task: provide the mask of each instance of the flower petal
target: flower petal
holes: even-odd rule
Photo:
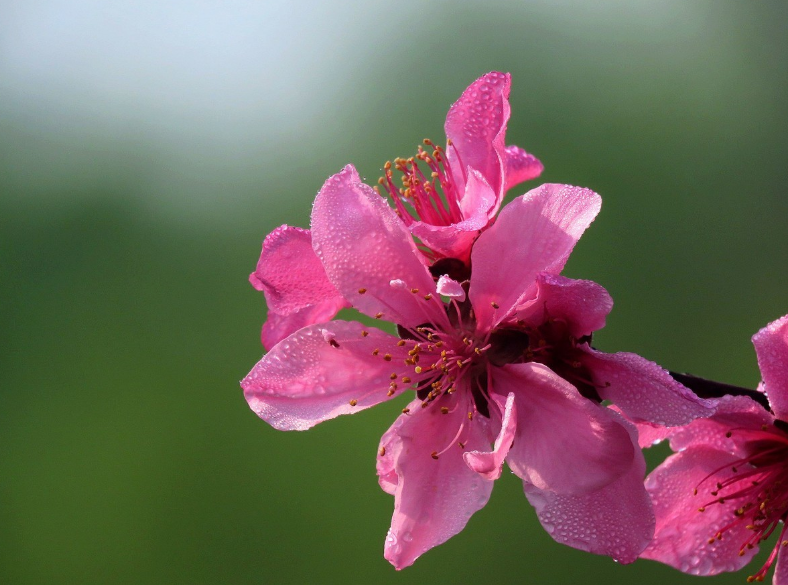
[[[613,301],[608,292],[600,285],[592,281],[572,279],[548,273],[540,273],[537,278],[537,293],[535,298],[519,308],[516,314],[517,321],[524,321],[526,325],[537,327],[551,318],[559,318],[569,325],[569,334],[578,339],[604,327],[606,318],[613,306]]]
[[[715,406],[715,413],[707,418],[700,418],[687,425],[670,429],[670,447],[675,451],[681,451],[695,444],[699,444],[731,453],[744,458],[749,452],[747,443],[750,439],[748,431],[760,431],[763,425],[771,425],[775,418],[759,404],[747,396],[734,396],[728,395],[717,399],[710,400]]]
[[[503,463],[509,451],[515,436],[517,419],[514,393],[509,393],[506,399],[501,425],[501,429],[495,441],[492,451],[469,451],[464,454],[465,461],[469,468],[490,480],[497,480],[501,475]]]
[[[334,299],[328,299],[324,302],[309,306],[290,314],[280,314],[269,310],[266,316],[266,320],[262,328],[261,339],[263,346],[269,351],[278,343],[296,331],[304,327],[318,323],[328,322],[343,308],[349,306],[342,297],[338,296]]]
[[[362,183],[355,169],[349,165],[344,170],[328,179],[316,197],[312,213],[312,239],[314,248],[324,267],[329,279],[352,305],[367,315],[385,319],[407,327],[414,327],[427,322],[444,323],[446,319],[441,302],[437,297],[434,280],[422,260],[422,255],[416,247],[407,229],[395,213],[377,193]],[[393,281],[405,282],[405,287],[394,288],[389,284]],[[411,289],[418,290],[419,294],[410,293]]]
[[[764,387],[772,409],[777,417],[783,420],[788,420],[788,314],[768,325],[753,336],[753,343],[755,347]]]
[[[478,170],[487,181],[496,194],[502,194],[503,155],[505,147],[505,137],[506,125],[510,115],[509,96],[511,77],[508,73],[491,72],[478,79],[465,90],[462,95],[451,107],[447,115],[445,126],[446,135],[453,145],[446,148],[451,166],[455,170],[454,179],[461,187],[465,184],[462,179],[468,167]]]
[[[437,289],[438,293],[444,296],[463,302],[466,297],[465,291],[460,283],[452,279],[446,274],[440,276],[437,282]]]
[[[600,397],[617,405],[629,420],[637,422],[646,421],[665,426],[673,426],[684,425],[696,419],[710,416],[715,410],[712,402],[699,398],[687,388],[673,379],[668,372],[653,362],[631,353],[606,354],[589,348],[581,361],[590,371]]]
[[[643,485],[645,462],[641,452],[637,452],[628,471],[615,481],[600,489],[586,494],[572,495],[562,495],[543,490],[524,482],[524,489],[526,496],[535,509],[542,525],[557,542],[591,553],[610,556],[620,563],[632,563],[650,542],[653,536],[655,522],[649,497]],[[631,442],[636,440],[636,432],[631,428]]]
[[[268,318],[262,333],[263,344],[268,349],[301,327],[330,320],[341,308],[349,306],[329,280],[322,265],[312,249],[310,230],[284,225],[271,232],[265,239],[255,272],[250,275],[249,279],[254,288],[264,292],[268,309]]]
[[[735,498],[724,503],[705,506],[705,512],[697,511],[711,499],[708,495],[693,495],[699,484],[714,470],[723,469],[716,476],[718,482],[732,473],[729,467],[737,462],[737,456],[703,445],[694,445],[679,453],[671,456],[647,477],[645,485],[652,499],[657,522],[654,540],[641,556],[648,559],[656,560],[693,575],[708,576],[727,571],[736,571],[748,563],[757,551],[757,546],[751,550],[746,550],[743,556],[739,555],[740,546],[753,534],[745,526],[745,522],[730,523],[735,517],[734,512],[741,503]],[[709,543],[722,528],[732,524],[721,539]]]
[[[628,430],[621,424],[615,413],[581,396],[575,387],[541,364],[525,362],[492,369],[492,389],[498,395],[515,394],[517,410],[516,432],[513,444],[507,458],[507,463],[515,474],[539,488],[563,494],[580,494],[597,490],[613,482],[630,469],[635,452]]]
[[[421,554],[445,541],[462,530],[471,516],[488,502],[493,483],[468,468],[462,457],[463,451],[455,442],[462,439],[467,449],[484,449],[490,444],[487,429],[480,420],[470,424],[466,417],[467,409],[460,407],[459,392],[452,397],[444,397],[441,404],[449,404],[450,411],[446,415],[433,406],[426,409],[420,408],[421,401],[417,400],[410,405],[412,414],[399,417],[403,420],[394,432],[402,445],[391,449],[397,453],[395,466],[398,483],[395,492],[395,508],[390,529],[385,542],[384,555],[398,570],[411,565]],[[465,424],[461,439],[457,439],[457,430]],[[444,451],[436,459],[432,457],[433,452]]]
[[[781,546],[778,551],[775,572],[773,578],[773,585],[788,585],[788,553],[786,553],[787,548]]]
[[[412,375],[412,369],[403,363],[409,347],[398,346],[396,338],[381,331],[355,322],[334,321],[303,328],[278,344],[258,363],[241,383],[250,408],[265,421],[280,430],[304,430],[338,415],[354,413],[389,399],[388,392],[392,373]],[[403,384],[394,395],[406,389]],[[380,350],[377,355],[372,355],[375,348]]]
[[[506,191],[519,184],[536,178],[540,176],[544,169],[543,164],[533,155],[528,153],[520,147],[513,145],[505,147],[504,160],[504,178],[505,176],[504,190]]]
[[[511,312],[521,299],[535,297],[537,276],[543,271],[559,274],[576,242],[597,214],[601,205],[601,198],[590,190],[564,185],[548,184],[541,186],[514,200],[502,210],[496,222],[477,239],[472,252],[473,271],[469,295],[474,307],[481,330],[488,330]]]

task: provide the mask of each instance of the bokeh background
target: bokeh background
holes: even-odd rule
[[[0,4],[0,582],[12,584],[472,583],[692,583],[701,581],[646,560],[626,567],[555,544],[540,527],[515,477],[505,473],[486,508],[472,519],[464,532],[399,574],[381,557],[393,501],[377,487],[374,464],[378,439],[403,405],[391,404],[325,424],[307,433],[278,433],[256,418],[247,407],[237,383],[263,354],[258,335],[265,313],[263,298],[247,282],[265,234],[282,223],[307,226],[311,201],[325,179],[350,161],[374,182],[385,159],[411,154],[424,136],[442,142],[445,111],[471,81],[493,68],[513,74],[508,140],[538,155],[547,167],[542,180],[588,186],[604,196],[603,211],[577,247],[565,273],[601,282],[617,303],[596,344],[601,350],[632,350],[674,369],[754,388],[759,376],[749,338],[757,329],[788,311],[788,3],[715,0],[646,2],[495,1],[378,3],[361,0],[318,2],[28,0]],[[743,583],[746,572],[712,579],[718,583]]]

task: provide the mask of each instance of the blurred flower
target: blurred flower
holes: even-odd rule
[[[657,522],[654,542],[643,553],[643,557],[660,561],[687,573],[698,575],[710,575],[741,569],[757,553],[759,545],[776,531],[779,535],[766,562],[748,581],[762,581],[773,564],[777,562],[773,583],[777,585],[788,585],[788,561],[784,552],[788,546],[785,523],[788,512],[788,315],[760,330],[753,339],[763,380],[759,390],[766,393],[772,413],[747,396],[726,396],[720,399],[718,411],[712,416],[667,433],[671,448],[677,451],[648,476],[646,486],[653,499]]]
[[[485,505],[504,462],[524,481],[526,495],[536,508],[543,525],[557,541],[625,562],[632,562],[652,538],[654,518],[643,484],[645,465],[633,426],[618,413],[601,405],[602,400],[614,400],[629,418],[676,425],[710,414],[709,408],[656,365],[632,354],[603,354],[590,348],[591,332],[603,326],[613,301],[600,285],[558,276],[577,240],[596,215],[602,200],[590,190],[562,185],[544,185],[513,201],[474,243],[469,271],[448,263],[428,266],[409,232],[385,200],[363,183],[350,165],[326,182],[313,204],[311,243],[324,272],[311,265],[308,274],[327,279],[346,302],[368,316],[397,324],[398,337],[356,322],[335,321],[303,327],[276,345],[241,382],[251,409],[278,430],[303,430],[338,415],[357,412],[412,389],[417,394],[380,441],[377,468],[381,488],[395,496],[395,509],[384,555],[397,569],[410,565],[419,555],[461,531],[472,514]]]
[[[510,113],[509,98],[511,75],[492,71],[476,80],[449,109],[445,124],[447,143],[446,150],[425,138],[425,145],[433,149],[430,154],[420,147],[415,157],[395,160],[393,169],[401,173],[401,188],[396,185],[390,161],[384,166],[385,176],[378,181],[395,203],[398,214],[416,237],[438,258],[455,258],[467,263],[472,243],[494,218],[508,189],[520,183],[538,177],[544,169],[540,161],[517,146],[505,146],[505,132]]]

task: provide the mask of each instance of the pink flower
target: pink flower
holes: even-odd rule
[[[420,147],[416,156],[408,159],[396,159],[393,168],[401,174],[400,181],[395,180],[390,161],[384,166],[385,176],[378,181],[395,203],[398,214],[416,237],[432,252],[433,258],[454,258],[467,262],[473,242],[494,218],[508,189],[522,182],[538,177],[544,169],[540,161],[517,146],[505,146],[505,132],[510,113],[509,98],[511,75],[492,71],[476,80],[449,109],[445,124],[447,143],[446,150],[425,138],[425,144],[433,149],[430,154]]]
[[[599,211],[600,197],[589,190],[561,185],[544,185],[513,201],[477,240],[471,253],[471,277],[431,272],[405,225],[379,195],[362,183],[350,165],[326,182],[313,205],[311,243],[329,281],[347,303],[370,317],[395,323],[399,337],[356,322],[335,321],[303,327],[276,345],[241,382],[251,409],[278,430],[304,430],[338,415],[354,413],[414,389],[415,397],[380,441],[377,464],[380,486],[395,497],[395,507],[384,555],[397,569],[410,565],[420,555],[460,531],[473,513],[485,505],[504,462],[523,480],[525,491],[545,527],[557,541],[630,563],[651,540],[654,518],[642,481],[646,469],[632,424],[599,402],[613,399],[630,418],[677,425],[709,414],[709,409],[656,365],[631,354],[603,354],[588,347],[592,331],[603,326],[613,301],[597,284],[558,276],[575,243]]]
[[[396,205],[398,215],[428,249],[424,249],[432,261],[451,258],[467,262],[472,243],[494,218],[508,189],[520,183],[538,177],[544,169],[540,161],[517,146],[505,146],[504,138],[510,111],[508,99],[511,82],[510,74],[492,72],[476,80],[450,108],[445,125],[448,144],[447,151],[425,139],[426,144],[435,148],[430,154],[420,148],[415,158],[396,160],[394,168],[402,173],[403,189],[395,188],[391,162],[385,165],[385,177],[379,180]],[[312,252],[309,231],[283,225],[267,237],[255,272],[249,277],[253,287],[264,292],[268,308],[268,316],[262,332],[262,342],[267,349],[302,327],[329,320],[347,305],[325,276],[319,262]]]
[[[652,497],[657,520],[655,539],[641,556],[663,562],[687,573],[698,575],[710,575],[741,569],[757,553],[759,544],[775,532],[779,535],[766,562],[748,581],[762,581],[773,563],[777,562],[773,583],[777,585],[788,585],[788,562],[784,552],[788,546],[785,523],[788,512],[788,361],[788,315],[760,330],[753,338],[763,381],[759,389],[767,394],[772,413],[747,396],[723,396],[713,416],[667,433],[671,448],[677,451],[649,475],[645,484]],[[661,439],[658,433],[648,438]]]

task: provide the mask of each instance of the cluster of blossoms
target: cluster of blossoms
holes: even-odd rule
[[[406,393],[413,398],[382,437],[376,454],[380,488],[394,496],[394,511],[383,555],[399,570],[464,528],[471,515],[486,504],[504,463],[522,480],[525,494],[546,530],[557,542],[628,563],[642,555],[699,575],[737,569],[751,558],[759,542],[777,529],[788,511],[788,424],[781,421],[788,409],[788,321],[777,322],[755,337],[769,404],[747,390],[720,397],[699,396],[657,364],[631,353],[604,354],[591,346],[593,332],[603,327],[613,301],[601,285],[560,275],[573,247],[600,209],[601,197],[588,189],[555,183],[536,187],[500,209],[507,190],[539,176],[543,167],[533,155],[505,143],[510,75],[492,72],[475,81],[451,107],[445,123],[446,147],[426,139],[413,157],[385,163],[379,185],[370,188],[350,165],[326,181],[314,201],[310,230],[283,225],[267,236],[251,283],[265,294],[268,312],[261,337],[268,352],[241,383],[254,413],[279,430],[304,430],[330,418],[359,411]],[[666,438],[677,452],[646,479],[641,446]],[[348,307],[368,316],[366,323],[388,322],[396,327],[396,335],[374,325],[331,319]],[[755,578],[760,578],[778,555],[779,546]]]

